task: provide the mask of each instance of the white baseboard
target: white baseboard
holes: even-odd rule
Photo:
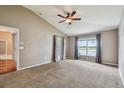
[[[104,64],[114,66],[118,66],[118,64],[108,63],[110,62],[106,63],[108,62],[101,62]]]
[[[51,61],[47,61],[47,62],[34,65],[21,68],[17,69],[20,70],[22,70],[34,67],[39,66],[45,64],[53,62]]]
[[[124,80],[122,76],[122,74],[119,68],[119,72],[122,82],[124,88]]]

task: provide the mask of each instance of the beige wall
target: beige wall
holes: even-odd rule
[[[75,38],[73,37],[69,37],[68,40],[68,52],[67,50],[68,54],[67,52],[67,58],[72,59],[74,59],[75,47]]]
[[[123,85],[124,83],[124,12],[123,12],[121,21],[119,29],[119,68],[123,81]]]
[[[20,42],[23,42],[24,44],[25,49],[24,50],[20,50],[20,61],[19,68],[21,68],[25,67],[39,64],[47,62],[51,62],[52,61],[53,51],[53,35],[60,35],[65,37],[66,39],[66,35],[65,35],[57,29],[52,26],[44,20],[31,11],[27,9],[22,7],[23,6],[0,6],[0,25],[8,26],[12,27],[16,27],[16,28],[20,29]]]
[[[10,32],[4,32],[0,31],[0,40],[7,40],[7,55],[12,55],[13,53],[13,49],[12,44],[13,46],[12,41],[12,36]]]
[[[101,53],[102,57],[102,61],[105,63],[110,64],[117,64],[118,60],[118,31],[117,30],[114,30],[110,31],[105,31],[101,32],[101,45],[102,45],[101,49],[102,55]],[[70,37],[68,41],[69,41],[68,56],[66,57],[74,59],[75,41],[74,37]]]
[[[118,62],[118,30],[114,30],[110,31],[106,31],[101,33],[101,49],[102,61],[105,63],[113,64],[117,64]]]

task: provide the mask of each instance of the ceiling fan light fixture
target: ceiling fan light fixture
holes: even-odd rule
[[[69,23],[71,22],[71,19],[66,19],[66,22]]]

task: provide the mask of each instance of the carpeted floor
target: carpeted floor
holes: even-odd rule
[[[9,74],[0,75],[0,87],[22,87],[26,88],[26,87],[30,88],[34,87],[35,88],[42,88],[46,87],[51,88],[118,88],[122,87],[122,82],[117,68],[99,64],[76,60],[66,60],[59,62],[55,63],[55,62],[39,66],[24,70],[8,73]]]

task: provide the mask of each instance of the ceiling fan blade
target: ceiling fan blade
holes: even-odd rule
[[[57,16],[64,18],[67,18],[62,15],[58,14]]]
[[[66,20],[63,20],[58,23],[61,23],[65,21]]]
[[[74,11],[71,13],[71,17],[75,15],[76,13],[76,11]]]
[[[81,18],[72,18],[72,20],[81,20]]]

